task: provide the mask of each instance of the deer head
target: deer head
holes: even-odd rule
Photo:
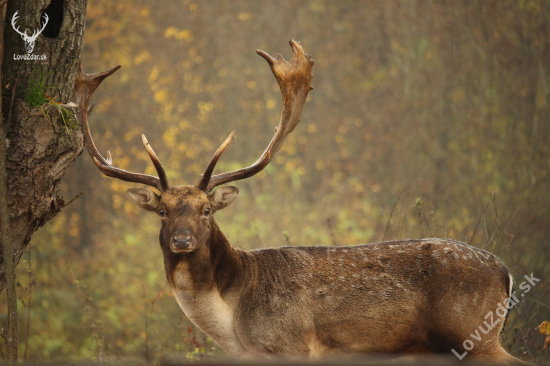
[[[24,33],[19,31],[19,27],[16,27],[15,23],[18,16],[18,11],[16,11],[12,18],[11,24],[14,30],[23,37],[25,44],[26,51],[28,54],[32,53],[34,48],[35,42],[38,36],[42,33],[45,28],[47,24],[49,19],[48,15],[44,12],[44,17],[45,19],[41,29],[33,32],[32,36],[27,36],[27,29]]]
[[[112,166],[112,159],[109,151],[106,159],[101,156],[94,144],[90,131],[87,118],[93,107],[93,103],[88,110],[89,99],[102,80],[120,69],[120,64],[107,71],[91,75],[85,74],[79,65],[72,99],[78,104],[78,117],[84,127],[85,145],[95,164],[103,174],[125,181],[145,184],[157,189],[159,193],[147,188],[131,188],[127,192],[131,199],[143,209],[157,214],[161,220],[160,240],[163,250],[179,253],[187,253],[197,251],[207,243],[211,235],[211,228],[213,224],[213,214],[231,204],[237,197],[239,190],[235,187],[227,186],[211,191],[217,186],[253,176],[265,168],[282,145],[285,138],[299,123],[307,95],[311,88],[311,70],[314,63],[310,56],[305,54],[300,43],[291,39],[290,43],[294,55],[289,63],[280,54],[276,59],[262,51],[257,51],[268,63],[279,84],[282,93],[283,105],[282,115],[274,136],[264,152],[255,163],[248,167],[235,171],[212,175],[217,162],[235,135],[233,131],[216,151],[197,184],[186,186],[170,186],[162,164],[144,136],[142,135],[143,143],[158,173],[158,177],[126,171]]]

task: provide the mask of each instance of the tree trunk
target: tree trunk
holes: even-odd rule
[[[6,128],[11,116],[8,108],[8,118],[6,122],[0,115],[0,232],[4,233],[1,238],[2,250],[2,256],[5,258],[13,258],[14,251],[11,239],[11,235],[8,202],[6,164],[7,160],[6,137]],[[15,280],[15,273],[13,260],[9,260],[4,263],[4,274],[6,286],[8,311],[8,322],[7,331],[2,334],[6,342],[6,348],[8,359],[13,365],[17,362],[18,354],[18,336],[17,313],[17,296]],[[5,26],[4,11],[5,3],[0,6],[0,34],[3,34]],[[0,56],[3,60],[4,48],[4,41],[3,36],[0,36]],[[0,111],[3,111],[2,100],[0,96]],[[12,91],[15,91],[16,82],[12,87]],[[0,69],[2,61],[0,59]]]
[[[73,90],[75,73],[82,48],[86,10],[86,0],[42,0],[16,1],[10,0],[8,4],[4,36],[5,44],[2,72],[3,104],[8,105],[8,87],[19,78],[11,123],[7,130],[7,169],[9,213],[15,265],[17,264],[33,233],[59,212],[67,204],[57,194],[57,188],[68,167],[83,150],[83,136],[71,107],[57,104],[69,102]],[[25,100],[33,70],[36,77],[40,72],[46,75],[46,94],[56,99],[36,108],[29,105]],[[40,30],[45,22],[44,11],[48,17],[46,27],[36,40],[31,53],[22,37],[12,26],[12,20],[16,11],[15,28],[29,36]],[[4,258],[0,262],[0,293],[5,287]],[[8,113],[4,107],[4,119]]]
[[[83,42],[86,11],[86,0],[35,0],[15,1],[8,1],[6,17],[6,25],[4,35],[5,44],[3,70],[3,86],[19,77],[19,84],[16,97],[24,99],[26,95],[31,74],[43,73],[46,77],[47,94],[52,97],[56,97],[56,101],[62,103],[69,103],[73,88],[76,68],[78,64]],[[45,21],[44,12],[48,17],[46,27],[36,39],[33,50],[29,54],[22,36],[12,26],[13,15],[17,12],[17,17],[13,22],[20,32],[30,36],[41,29]],[[37,60],[24,60],[23,57],[32,58],[37,58]],[[7,95],[6,87],[3,94]]]

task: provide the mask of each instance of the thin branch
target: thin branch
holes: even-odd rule
[[[384,241],[386,237],[387,232],[388,232],[391,220],[393,216],[396,205],[398,202],[401,196],[404,192],[410,188],[410,184],[409,186],[405,187],[398,195],[395,200],[392,207],[389,218],[388,218],[386,226],[383,237],[381,241]]]
[[[550,310],[550,306],[547,305],[535,299],[529,298],[525,298],[526,300],[531,301],[537,303],[537,304],[542,306],[549,310]]]
[[[32,256],[32,247],[30,243],[28,247],[29,249],[29,255],[28,264],[29,268],[28,272],[29,276],[28,294],[27,315],[26,333],[25,338],[25,350],[23,356],[23,361],[25,361],[27,356],[28,346],[28,342],[30,331],[30,318],[32,298],[32,289],[34,285],[32,270],[31,262]]]
[[[148,333],[149,323],[147,307],[146,291],[144,282],[142,281],[143,301],[144,307],[144,311],[145,333],[145,356],[146,360],[149,364],[150,361],[149,342],[149,337]]]
[[[485,207],[480,217],[479,218],[473,233],[468,243],[470,246],[474,238],[480,223],[485,214],[486,211],[490,204],[489,202]]]
[[[4,343],[6,347],[6,355],[8,352],[8,345],[7,341],[6,332],[5,328],[1,328],[0,331],[0,336],[4,341]],[[4,354],[4,352],[0,343],[0,353],[3,360],[7,359],[6,358]]]
[[[67,203],[63,206],[64,208],[68,206],[74,201],[80,197],[84,192],[82,191],[79,193]]]
[[[463,230],[457,234],[452,236],[451,240],[460,240],[459,238],[462,233],[463,233],[474,223],[475,219],[473,220],[465,226]]]
[[[334,246],[338,246],[335,236],[334,231],[334,226],[333,217],[328,217],[326,221],[330,236],[332,241],[332,245]]]

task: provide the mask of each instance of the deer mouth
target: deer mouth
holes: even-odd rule
[[[172,247],[172,251],[175,253],[181,254],[182,253],[189,253],[193,252],[196,248],[193,246],[191,246],[186,249],[179,249],[173,246]]]
[[[190,245],[186,246],[179,244],[176,243],[172,240],[170,245],[173,252],[176,253],[188,253],[193,251],[197,248],[196,247],[192,242]]]
[[[193,251],[196,248],[195,241],[189,230],[185,229],[178,229],[174,234],[171,239],[171,247],[174,252],[179,253],[185,253]]]

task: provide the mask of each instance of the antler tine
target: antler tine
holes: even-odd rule
[[[199,184],[198,188],[205,192],[208,192],[208,186],[215,166],[217,162],[235,135],[235,131],[233,131],[228,137],[220,146],[215,153],[202,176]]]
[[[144,134],[142,134],[142,141],[146,150],[156,169],[160,179],[161,187],[163,192],[169,190],[169,185],[166,173],[159,159],[154,151],[148,142]]]
[[[156,188],[161,192],[165,192],[169,187],[166,175],[161,163],[156,155],[145,139],[144,140],[145,147],[160,177],[126,171],[112,166],[112,159],[109,152],[107,159],[103,158],[97,149],[92,138],[88,122],[88,115],[92,112],[94,103],[88,108],[89,101],[93,93],[104,79],[111,75],[121,67],[121,65],[115,66],[109,70],[89,75],[84,73],[79,62],[75,80],[75,84],[72,98],[77,105],[77,111],[78,119],[83,125],[85,145],[94,162],[100,171],[107,176],[116,178],[125,181],[145,184]]]
[[[95,106],[95,102],[92,102],[88,108],[87,111],[87,116],[88,118],[91,114]]]
[[[207,185],[206,192],[219,185],[250,177],[258,173],[267,166],[275,154],[281,147],[287,135],[293,131],[296,126],[300,121],[306,99],[308,94],[311,89],[311,81],[313,77],[311,73],[314,62],[310,55],[305,54],[300,43],[290,39],[290,45],[293,50],[293,56],[290,62],[286,62],[280,54],[276,59],[272,57],[264,51],[257,50],[257,54],[264,58],[269,64],[272,71],[277,80],[281,90],[283,103],[282,115],[274,136],[265,151],[253,165],[236,171],[213,175]],[[207,176],[206,171],[200,184],[204,186],[203,182]],[[207,172],[210,168],[210,163],[207,169]]]

